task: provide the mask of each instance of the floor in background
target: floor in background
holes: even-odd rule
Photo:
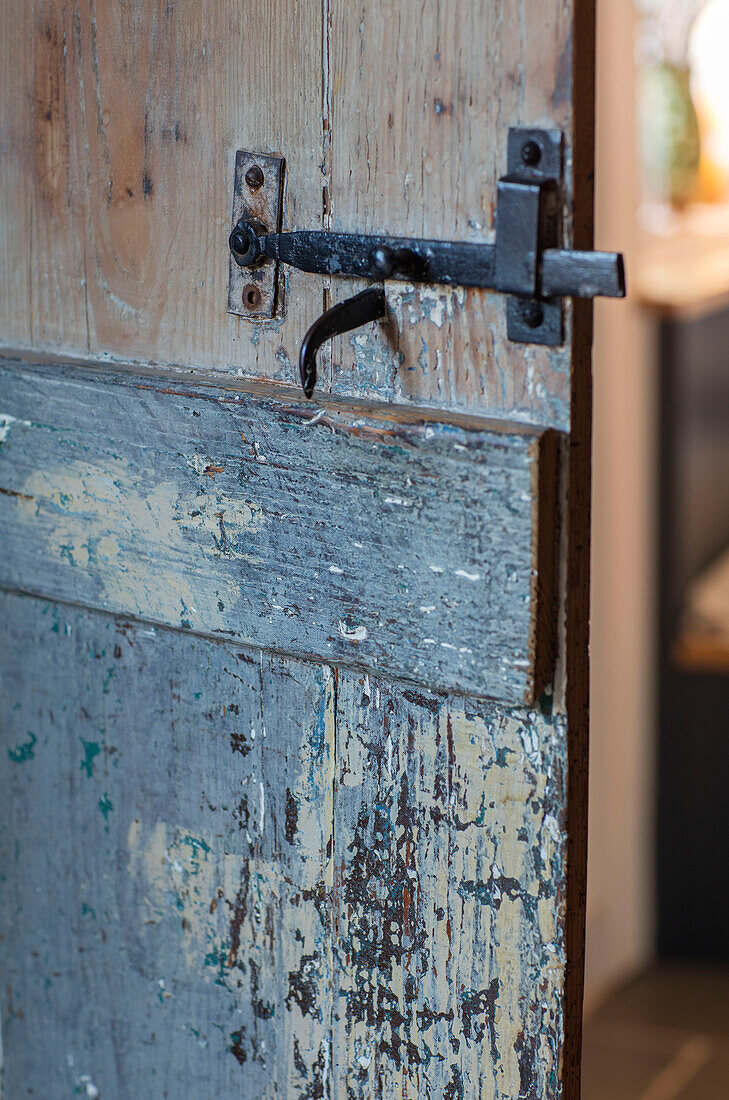
[[[660,963],[619,991],[587,1019],[585,1026],[583,1062],[583,1100],[729,1100],[729,968],[706,967],[694,964]]]

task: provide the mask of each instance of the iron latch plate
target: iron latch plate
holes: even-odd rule
[[[241,219],[261,227],[261,232],[278,233],[282,227],[285,161],[284,157],[239,150],[236,154],[231,228],[235,227]],[[278,263],[252,268],[241,268],[231,255],[229,267],[228,313],[256,320],[273,318],[279,309],[281,292]]]

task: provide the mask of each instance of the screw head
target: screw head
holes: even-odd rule
[[[252,190],[258,190],[264,184],[264,173],[258,164],[253,164],[247,171],[245,175],[245,181],[248,187]]]
[[[520,310],[523,321],[530,329],[536,329],[540,327],[544,319],[544,311],[542,306],[537,300],[526,300],[520,303]]]
[[[242,297],[242,302],[245,309],[252,312],[256,311],[260,307],[262,299],[261,291],[258,285],[254,283],[249,283],[243,288]]]
[[[540,162],[542,154],[541,148],[536,141],[530,140],[525,143],[521,152],[521,157],[524,164],[530,167],[536,167]]]
[[[231,234],[229,240],[229,245],[231,250],[239,254],[245,254],[248,250],[248,241],[246,236],[240,228],[235,228]]]
[[[392,273],[394,269],[394,258],[391,249],[383,246],[374,248],[370,253],[369,260],[370,266],[370,270],[373,276],[384,279],[389,277]]]

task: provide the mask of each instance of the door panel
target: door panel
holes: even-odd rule
[[[321,998],[328,987],[330,940],[323,900],[330,872],[334,684],[332,671],[36,599],[4,594],[0,599],[2,698],[13,700],[2,729],[2,890],[4,1083],[7,1097],[101,1096],[107,1099],[236,1096],[313,1096],[327,1057],[329,1013]],[[311,990],[321,984],[315,1011],[310,1004]]]
[[[553,517],[556,488],[553,433],[466,429],[447,424],[366,418],[361,410],[313,416],[307,403],[283,406],[254,396],[125,375],[0,362],[0,400],[7,438],[0,446],[0,523],[7,533],[0,577],[3,585],[247,643],[406,677],[433,687],[461,690],[516,704],[529,703],[552,678],[555,633]]]
[[[549,697],[534,713],[408,691],[395,685],[343,676],[337,683],[333,985],[335,992],[332,1061],[337,1077],[331,1096],[378,1097],[545,1097],[556,1095],[564,1064],[565,896],[565,720],[552,715]]]
[[[411,690],[401,685],[18,595],[0,595],[1,697],[14,699],[2,729],[0,856],[5,875],[0,901],[3,934],[5,1083],[8,1096],[64,1097],[94,1086],[105,1099],[240,1095],[253,1098],[339,1096],[547,1097],[560,1064],[563,1037],[565,740],[563,719]]]
[[[387,283],[390,317],[323,349],[317,404],[305,404],[294,384],[300,339],[324,307],[356,291],[358,282],[285,271],[282,316],[256,324],[228,312],[228,247],[236,149],[286,157],[284,225],[493,241],[497,178],[504,173],[509,126],[559,127],[565,135],[565,243],[591,247],[593,12],[592,0],[411,0],[388,5],[340,0],[176,0],[25,0],[0,11],[0,257],[4,261],[0,299],[0,517],[5,529],[0,580],[3,895],[0,952],[6,1084],[9,1096],[189,1097],[241,1095],[248,1100],[578,1100],[584,907],[590,455],[590,305],[565,306],[567,343],[556,350],[508,343],[501,295]]]
[[[8,62],[0,74],[5,185],[0,196],[0,241],[14,274],[12,294],[0,300],[0,331],[7,346],[200,369],[297,383],[297,348],[325,303],[353,293],[355,285],[287,272],[284,316],[258,324],[227,313],[228,255],[235,149],[282,153],[287,160],[286,227],[395,232],[473,241],[493,239],[497,179],[505,173],[508,126],[541,125],[565,129],[567,179],[572,169],[573,0],[500,0],[354,5],[342,0],[232,0],[204,5],[130,0],[122,4],[23,0],[0,15]],[[320,390],[469,410],[565,429],[569,427],[570,351],[508,344],[503,299],[481,291],[391,286],[387,289],[393,319],[373,330],[352,335],[322,356]],[[571,210],[564,209],[569,239]]]
[[[0,144],[4,157],[0,239],[15,290],[0,299],[0,331],[5,345],[149,363],[180,364],[292,380],[281,347],[295,348],[302,335],[299,315],[314,318],[322,309],[322,288],[303,275],[291,273],[289,292],[298,309],[284,322],[254,327],[227,313],[228,257],[234,154],[243,134],[257,150],[284,151],[297,185],[288,198],[288,217],[298,224],[321,226],[321,3],[317,0],[221,0],[207,4],[169,3],[165,0],[21,1],[0,11],[0,32],[7,61],[0,73]]]

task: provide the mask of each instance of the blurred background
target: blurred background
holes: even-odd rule
[[[729,0],[598,0],[597,248],[620,247],[626,252],[630,303],[599,302],[596,328],[592,644],[592,738],[584,1082],[584,1100],[727,1100],[729,1088]]]

